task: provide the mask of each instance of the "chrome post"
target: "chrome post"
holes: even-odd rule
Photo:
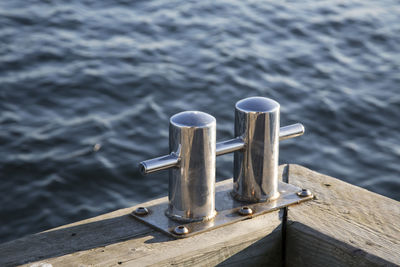
[[[280,128],[280,104],[271,99],[260,97],[250,97],[237,102],[235,108],[235,138],[230,140],[217,143],[216,155],[222,155],[227,153],[234,152],[234,178],[233,195],[237,200],[249,202],[261,202],[273,200],[279,197],[278,186],[278,169],[279,141],[302,135],[304,131],[303,125],[299,123]]]
[[[143,174],[169,169],[169,193],[168,201],[164,199],[159,200],[156,204],[148,203],[146,207],[139,207],[131,213],[134,218],[177,238],[182,238],[264,214],[274,210],[313,199],[312,192],[278,180],[278,169],[279,141],[302,135],[304,131],[303,125],[298,123],[280,128],[280,105],[274,100],[261,97],[250,97],[237,102],[235,108],[235,138],[216,143],[216,121],[214,117],[206,113],[195,111],[189,111],[176,114],[170,118],[169,131],[169,154],[164,156],[144,161],[139,164],[140,170]],[[231,186],[224,183],[215,186],[215,170],[216,156],[225,154],[234,152],[234,174],[232,195],[229,194]]]
[[[165,169],[169,169],[169,204],[166,212],[167,216],[175,220],[184,222],[199,221],[210,219],[216,215],[215,206],[215,189],[216,135],[216,121],[214,117],[206,113],[197,111],[187,111],[176,114],[170,118],[169,135],[169,148],[170,154],[165,156],[141,162],[139,166],[142,173],[145,174]]]
[[[235,198],[241,201],[254,202],[259,202],[276,199],[279,195],[278,188],[278,168],[280,120],[280,107],[278,103],[273,100],[264,98],[256,97],[258,98],[247,98],[236,103],[235,110],[235,136],[241,136],[247,145],[245,150],[234,152],[234,180],[233,193]]]

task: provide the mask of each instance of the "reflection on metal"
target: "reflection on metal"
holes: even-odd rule
[[[311,191],[307,189],[302,189],[301,191],[297,192],[297,195],[301,197],[308,197],[312,196],[311,197],[313,196]]]
[[[150,160],[144,161],[139,164],[139,169],[140,171],[143,175],[155,172],[173,167],[177,167],[179,162],[179,158],[177,154],[173,151],[171,154],[155,158]]]
[[[175,227],[173,231],[174,234],[179,235],[179,236],[188,234],[189,232],[188,228],[182,225],[178,225],[180,226]]]
[[[216,206],[217,214],[212,220],[197,222],[190,222],[183,224],[171,219],[164,215],[164,211],[168,209],[168,203],[167,199],[162,203],[147,207],[153,212],[146,216],[138,216],[133,213],[131,215],[138,220],[143,222],[154,228],[159,230],[171,236],[178,238],[187,237],[230,224],[243,220],[255,217],[290,205],[295,204],[312,199],[312,196],[308,197],[299,197],[296,193],[302,190],[295,186],[281,182],[278,182],[278,189],[280,196],[278,199],[268,202],[255,203],[251,204],[246,204],[245,206],[252,210],[254,214],[244,215],[240,215],[238,211],[244,206],[244,203],[236,200],[231,196],[232,187],[232,183],[226,183],[216,187]],[[175,229],[182,225],[187,228],[188,233],[183,235],[175,233]]]
[[[244,140],[240,137],[237,137],[232,139],[224,141],[218,142],[216,145],[216,155],[218,156],[230,153],[241,150],[245,148],[245,144]],[[280,126],[279,135],[279,141],[280,141],[296,137],[303,135],[305,131],[304,127],[301,123],[297,123],[292,125],[281,127]]]
[[[234,197],[241,201],[252,202],[257,202],[270,201],[280,196],[277,190],[278,182],[277,172],[279,152],[279,141],[284,140],[302,135],[305,132],[303,124],[298,123],[280,128],[280,104],[271,99],[260,97],[250,97],[237,102],[235,108],[235,138],[230,140],[220,142],[216,144],[216,156],[234,152]]]
[[[279,141],[299,136],[305,132],[302,124],[298,123],[280,128],[280,105],[274,100],[261,97],[250,97],[237,102],[235,108],[235,138],[229,140],[216,143],[216,119],[207,113],[196,111],[190,111],[178,113],[170,118],[169,139],[169,154],[164,156],[144,161],[139,164],[141,173],[146,174],[169,168],[169,187],[168,202],[150,207],[151,212],[137,209],[132,215],[136,218],[152,226],[176,237],[189,236],[200,232],[255,216],[312,198],[311,192],[278,181],[278,169]],[[215,188],[216,156],[234,152],[234,170],[233,185],[229,187],[220,187],[216,195]]]
[[[280,126],[279,135],[279,141],[280,141],[296,137],[300,136],[304,134],[305,130],[304,126],[301,123],[297,123],[292,125],[281,127]]]
[[[139,165],[141,172],[145,174],[164,169],[169,169],[169,204],[166,215],[180,222],[208,220],[215,216],[215,187],[216,121],[214,117],[206,113],[197,111],[187,111],[176,114],[170,118],[169,137],[169,146],[170,154],[165,156],[141,162]]]
[[[238,211],[239,214],[243,216],[249,215],[253,214],[253,210],[247,206],[243,206],[245,207],[240,208]]]
[[[143,207],[138,207],[134,212],[135,215],[142,216],[148,215],[149,212],[147,208]]]
[[[238,137],[236,138],[220,142],[219,141],[216,145],[216,156],[227,154],[236,151],[240,150],[244,148],[245,144],[242,138],[240,137]]]
[[[252,97],[237,102],[235,108],[235,136],[241,136],[246,144],[246,149],[242,151],[236,151],[234,154],[234,185],[233,190],[235,198],[242,201],[251,202],[261,202],[275,199],[279,196],[278,187],[278,165],[280,109],[279,104],[273,100],[260,97]]]
[[[233,193],[235,198],[241,201],[252,202],[261,202],[273,200],[279,197],[278,186],[278,169],[279,141],[298,136],[304,133],[304,127],[300,124],[296,124],[280,128],[280,104],[271,99],[260,97],[250,97],[237,102],[235,108],[235,136],[242,139],[244,143],[244,149],[239,150],[234,152],[234,182]]]

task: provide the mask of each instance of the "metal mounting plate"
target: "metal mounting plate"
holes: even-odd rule
[[[156,229],[176,238],[182,238],[187,237],[220,227],[267,213],[293,204],[297,204],[304,201],[312,199],[313,195],[301,197],[296,193],[301,192],[301,189],[295,186],[283,182],[279,182],[278,188],[280,195],[278,199],[268,202],[250,204],[237,201],[231,196],[232,187],[232,183],[224,183],[216,186],[216,206],[217,214],[212,220],[200,222],[182,223],[171,220],[164,214],[168,207],[168,201],[167,199],[161,203],[151,206],[146,207],[150,212],[146,215],[137,215],[133,212],[130,214],[136,219]],[[175,234],[173,230],[177,227],[183,225],[188,229],[188,233],[181,235]],[[253,213],[249,215],[240,215],[238,211],[243,207],[247,207],[252,209]]]

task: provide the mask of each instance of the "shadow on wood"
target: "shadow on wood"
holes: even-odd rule
[[[252,266],[283,266],[281,261],[282,257],[281,249],[282,245],[282,232],[280,227],[278,227],[267,236],[252,244],[246,248],[233,255],[216,266],[249,266],[249,262]]]
[[[315,200],[289,207],[287,216],[286,231],[286,245],[287,249],[286,260],[288,266],[342,266],[400,266],[400,203],[396,201],[342,181],[313,171],[298,165],[289,166],[289,183],[300,187],[309,189],[315,196]]]
[[[54,266],[85,266],[89,265],[102,266],[108,266],[135,265],[139,266],[156,265],[160,266],[169,265],[201,265],[214,266],[218,264],[229,265],[239,265],[240,262],[252,265],[270,261],[275,266],[281,266],[281,249],[282,231],[282,212],[275,211],[209,231],[190,237],[176,240],[141,223],[128,215],[137,207],[131,207],[72,224],[64,226],[48,231],[29,236],[0,245],[0,266],[12,266],[29,263],[48,263]],[[141,204],[139,206],[150,206],[165,201],[166,197]],[[232,179],[217,182],[217,186],[224,186],[232,183]]]
[[[130,215],[125,215],[116,217],[93,222],[84,223],[79,225],[68,227],[59,228],[52,230],[32,235],[0,245],[0,265],[16,265],[25,263],[64,255],[76,252],[104,246],[152,233],[152,229],[135,221]],[[165,237],[163,241],[172,240],[168,237]],[[160,242],[159,237],[157,241],[153,240],[152,242]],[[18,255],[15,251],[19,251]]]
[[[363,250],[358,247],[353,246],[332,237],[324,234],[306,225],[291,221],[288,221],[286,236],[286,248],[285,255],[287,256],[285,260],[288,267],[293,266],[297,267],[304,266],[319,266],[323,267],[330,266],[363,266],[367,267],[374,266],[399,266],[395,264]]]
[[[0,266],[11,266],[31,262],[45,262],[57,266],[166,266],[172,265],[183,266],[255,266],[259,265],[278,266],[354,266],[400,266],[400,206],[398,202],[322,174],[317,173],[297,165],[283,165],[279,168],[283,179],[296,186],[309,189],[316,196],[314,200],[297,205],[290,206],[287,210],[275,211],[186,238],[176,240],[135,220],[129,215],[136,207],[124,209],[34,235],[29,236],[0,245]],[[166,200],[162,198],[140,205],[151,206]],[[231,178],[216,184],[222,186],[233,183]]]

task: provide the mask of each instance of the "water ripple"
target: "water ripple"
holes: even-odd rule
[[[203,110],[215,116],[218,122],[218,139],[232,138],[233,132],[233,105],[241,98],[258,95],[274,98],[282,104],[282,125],[300,121],[306,125],[307,135],[281,144],[280,161],[297,163],[399,200],[400,116],[400,100],[398,86],[400,82],[400,4],[395,1],[368,2],[357,0],[343,2],[321,1],[284,2],[232,1],[129,1],[91,0],[79,1],[16,0],[0,2],[0,156],[0,191],[7,194],[0,194],[0,242],[103,213],[167,194],[167,172],[143,179],[135,167],[139,161],[168,152],[168,118],[175,113],[185,110]],[[220,179],[232,176],[232,155],[227,155],[217,160],[217,175]]]

